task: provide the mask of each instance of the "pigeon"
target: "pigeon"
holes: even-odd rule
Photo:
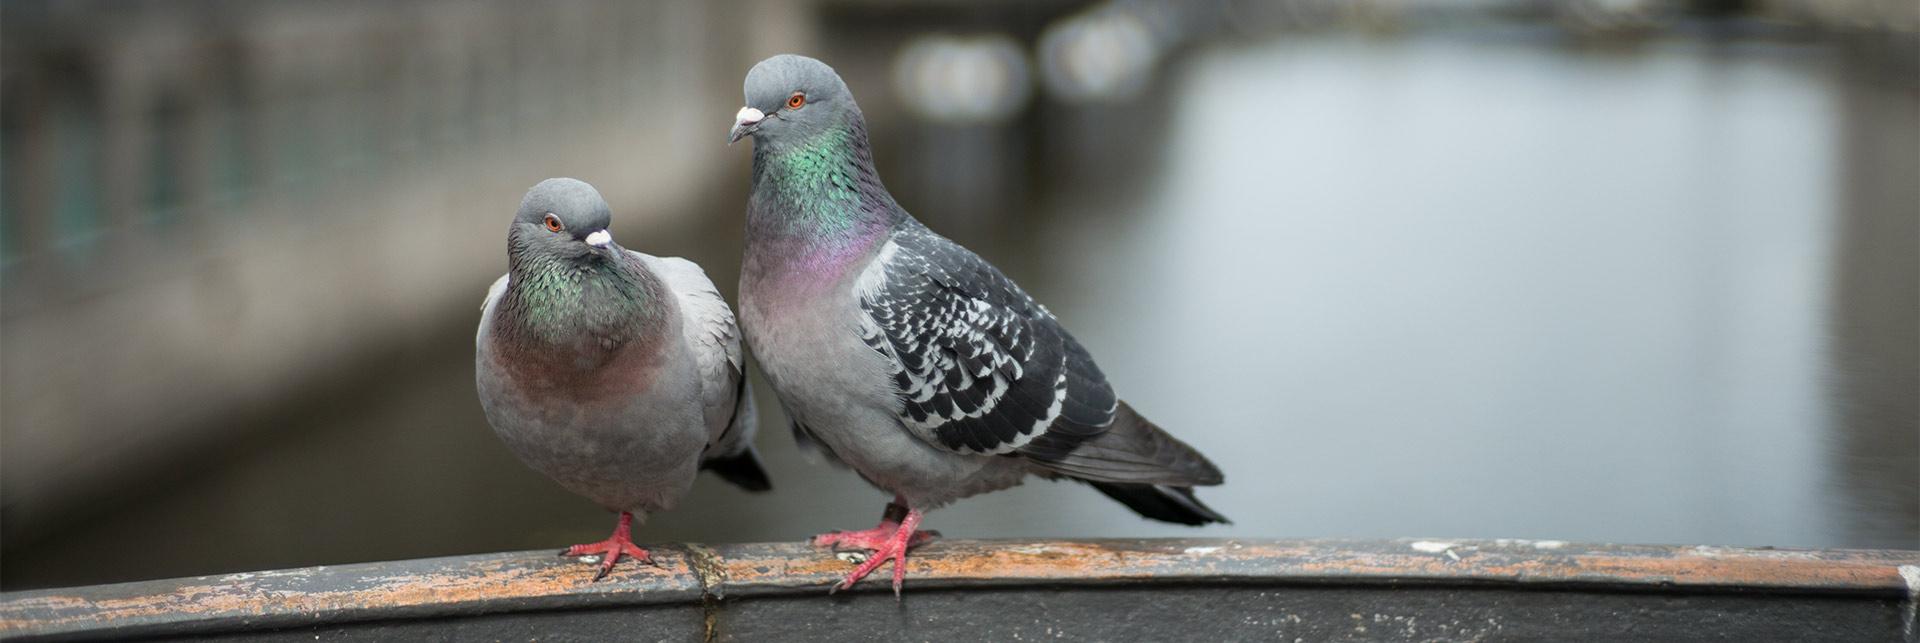
[[[914,219],[885,189],[875,169],[863,114],[842,79],[825,63],[799,55],[779,55],[760,62],[745,77],[746,106],[736,113],[729,143],[752,137],[753,159],[740,296],[742,334],[793,423],[795,438],[895,496],[875,529],[822,534],[814,545],[873,552],[833,589],[846,589],[891,560],[895,595],[900,594],[907,551],[938,534],[917,530],[925,512],[966,497],[1019,485],[1027,476],[1082,481],[1147,518],[1188,525],[1228,521],[1197,498],[1192,487],[1222,484],[1224,475],[1206,457],[1142,417],[1118,397],[1088,352],[1051,313],[993,265]]]
[[[573,546],[560,555],[599,557],[596,581],[608,575],[623,554],[648,565],[652,556],[630,540],[632,520],[673,508],[703,468],[751,492],[772,487],[752,445],[756,418],[733,314],[702,269],[688,259],[656,257],[623,248],[611,239],[609,206],[592,186],[576,179],[554,178],[539,183],[527,192],[507,232],[509,272],[491,285],[476,336],[476,383],[481,404],[490,426],[520,460],[569,490],[619,514],[613,534],[604,541]]]

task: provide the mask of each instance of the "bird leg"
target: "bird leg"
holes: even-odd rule
[[[560,552],[561,556],[600,556],[599,570],[592,580],[597,581],[608,575],[623,554],[645,564],[653,564],[650,553],[634,544],[630,538],[630,524],[633,514],[622,511],[619,515],[614,532],[607,540],[572,546]]]
[[[872,530],[853,532],[837,532],[816,537],[815,544],[844,544],[871,550],[871,554],[841,582],[835,585],[831,591],[847,589],[889,561],[893,562],[893,590],[898,600],[904,581],[906,554],[910,549],[933,539],[938,533],[916,530],[924,515],[920,510],[907,508],[902,500],[896,497],[896,502],[890,503],[881,524]]]
[[[831,547],[836,550],[881,550],[897,530],[909,511],[903,498],[896,497],[893,502],[888,503],[880,523],[875,527],[867,530],[847,531],[836,531],[814,536],[810,541],[814,547]],[[915,531],[910,539],[909,547],[917,547],[941,535],[936,531]]]

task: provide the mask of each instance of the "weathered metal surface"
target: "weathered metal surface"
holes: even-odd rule
[[[607,581],[591,583],[591,568],[544,551],[323,567],[0,594],[0,635],[7,638],[202,637],[378,639],[396,637],[528,639],[886,638],[1265,638],[1431,640],[1502,638],[1689,635],[1786,637],[1798,640],[1912,640],[1920,551],[1836,551],[1568,544],[1555,541],[1422,541],[1103,540],[1095,541],[941,541],[910,557],[906,599],[897,604],[883,582],[868,582],[850,596],[826,596],[826,587],[849,569],[848,561],[797,543],[652,546],[658,567],[621,566]]]

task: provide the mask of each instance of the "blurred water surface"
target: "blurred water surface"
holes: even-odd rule
[[[1915,88],[1853,77],[1831,49],[1809,45],[1664,41],[1623,51],[1585,51],[1524,30],[1491,39],[1331,37],[1216,45],[1177,60],[1156,89],[1157,121],[1104,120],[1102,134],[1142,161],[1136,175],[1044,183],[1027,211],[974,221],[930,221],[1004,267],[1073,328],[1134,407],[1215,458],[1229,482],[1201,495],[1236,523],[1202,530],[1145,522],[1081,485],[1038,482],[936,511],[928,524],[950,536],[1519,537],[1611,542],[1852,547],[1920,547],[1920,464],[1911,396],[1916,359],[1913,172],[1920,169]],[[9,553],[7,575],[28,585],[559,546],[602,537],[612,519],[514,462],[487,429],[472,394],[470,324],[393,357],[402,367],[315,397],[358,401],[287,410],[278,431],[173,475],[70,535]],[[750,496],[706,477],[680,510],[653,518],[641,540],[764,541],[872,524],[885,498],[848,473],[801,458],[764,387],[762,444],[778,489]],[[732,292],[748,154],[739,150],[740,186],[689,230],[615,230],[627,246],[699,259]],[[912,179],[894,186],[910,211],[921,201]]]

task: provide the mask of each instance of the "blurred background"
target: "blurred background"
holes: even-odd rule
[[[7,0],[0,13],[0,583],[5,589],[569,545],[605,537],[612,517],[518,464],[486,427],[472,388],[472,337],[485,287],[505,269],[504,230],[525,188],[550,175],[587,179],[614,205],[616,238],[629,248],[698,260],[730,296],[737,277],[750,150],[723,145],[748,67],[774,52],[807,52],[839,68],[867,111],[883,176],[909,211],[1000,265],[1072,327],[1134,407],[1215,458],[1229,482],[1201,495],[1236,523],[1202,530],[1146,522],[1081,485],[1037,482],[937,511],[928,524],[952,536],[1517,537],[1609,542],[1920,548],[1920,8],[1910,0],[1423,0],[1039,1],[322,2]],[[637,535],[642,542],[786,540],[874,523],[886,496],[797,452],[765,387],[760,441],[778,490],[752,496],[705,477],[678,511],[658,516]]]

